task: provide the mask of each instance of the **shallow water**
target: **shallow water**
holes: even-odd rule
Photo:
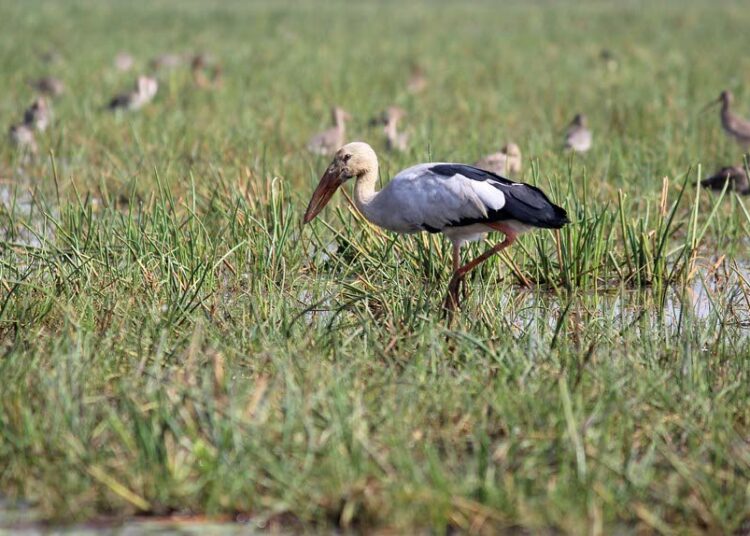
[[[0,535],[5,530],[9,530],[15,526],[22,526],[35,523],[37,515],[31,507],[24,503],[12,503],[0,496]]]
[[[515,334],[548,332],[556,326],[563,312],[585,318],[587,322],[600,321],[612,326],[623,327],[638,324],[640,329],[658,329],[669,335],[675,335],[696,321],[734,327],[750,335],[750,265],[725,261],[716,268],[717,259],[705,259],[688,285],[670,284],[662,292],[652,287],[635,288],[626,286],[614,286],[589,292],[576,291],[572,298],[539,288],[512,287],[512,292],[497,293],[491,287],[485,292],[480,285],[472,284],[468,300],[477,306],[487,305],[487,300],[494,300],[495,309]],[[308,324],[321,321],[328,321],[339,307],[335,291],[316,292],[322,281],[310,279],[308,287],[297,291],[296,300],[305,310],[303,317]],[[329,243],[325,248],[314,249],[308,254],[318,266],[321,257],[326,262],[335,251]],[[341,282],[333,280],[329,283],[336,288]]]
[[[262,532],[261,528],[251,523],[226,522],[206,520],[202,518],[177,517],[171,518],[133,518],[122,523],[106,521],[68,526],[52,526],[41,522],[38,514],[30,505],[23,503],[12,503],[0,497],[0,536],[15,534],[32,535],[104,535],[121,536],[154,535],[170,536],[185,535],[227,536],[242,535],[254,535]],[[274,534],[287,534],[292,532],[274,527]]]
[[[601,320],[609,325],[624,327],[639,324],[642,329],[659,329],[670,335],[675,335],[696,321],[734,326],[750,334],[750,267],[741,265],[734,265],[719,276],[706,269],[700,271],[684,288],[679,285],[670,285],[661,293],[649,287],[639,289],[617,288],[576,296],[567,313],[585,318],[589,322]],[[557,296],[531,291],[522,291],[504,299],[503,307],[515,312],[510,322],[516,332],[554,328],[562,312],[569,306]]]
[[[54,237],[53,227],[48,222],[30,191],[7,184],[0,184],[0,240],[4,241],[11,245],[26,247],[39,248],[43,246],[43,241],[49,240]],[[58,214],[52,214],[54,218]]]

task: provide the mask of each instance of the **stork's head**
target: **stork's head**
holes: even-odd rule
[[[341,147],[336,153],[332,161],[321,178],[312,196],[302,222],[307,224],[316,217],[329,201],[338,188],[348,180],[354,178],[360,178],[369,172],[377,169],[377,158],[375,152],[366,142],[352,142]]]
[[[511,142],[502,147],[501,151],[508,156],[512,157],[516,157],[521,158],[521,153],[520,148],[516,144]]]

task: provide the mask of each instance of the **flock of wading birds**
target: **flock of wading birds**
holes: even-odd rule
[[[372,223],[387,230],[404,234],[421,232],[442,233],[453,245],[453,273],[443,305],[450,312],[461,306],[465,276],[484,261],[513,243],[519,235],[536,228],[559,229],[569,222],[566,211],[555,204],[537,187],[507,179],[521,172],[521,151],[516,143],[508,143],[499,152],[488,155],[473,164],[434,162],[418,164],[401,171],[379,192],[375,189],[378,178],[378,159],[373,149],[365,142],[346,143],[346,122],[352,118],[343,108],[337,106],[332,109],[332,127],[310,137],[307,147],[311,153],[334,157],[313,193],[303,219],[306,224],[315,218],[342,184],[354,178],[354,202],[364,217]],[[40,95],[23,114],[23,120],[11,126],[9,132],[11,142],[26,155],[33,156],[38,151],[34,133],[46,130],[52,119],[48,99],[60,96],[64,91],[63,82],[51,76],[29,82]],[[201,88],[218,88],[222,82],[222,68],[207,54],[197,54],[189,57],[165,53],[150,62],[153,70],[172,68],[189,63],[195,85]],[[135,111],[150,103],[159,91],[156,77],[139,75],[133,89],[114,96],[105,107],[111,110]],[[750,145],[750,122],[731,112],[733,94],[726,90],[706,107],[721,103],[720,117],[723,130],[746,150]],[[398,129],[406,114],[402,107],[391,106],[369,124],[382,126],[387,149],[391,151],[406,151],[409,145],[409,133]],[[744,195],[750,193],[750,183],[742,165],[724,167],[700,184],[715,190],[728,189]],[[593,137],[584,114],[576,114],[565,132],[564,148],[583,154],[592,147]],[[506,237],[474,260],[461,264],[461,248],[466,242],[480,240],[497,230]],[[412,93],[424,92],[429,82],[420,68],[413,67],[406,89]],[[132,56],[123,52],[115,58],[114,67],[127,72],[135,65]]]
[[[38,95],[24,112],[21,120],[9,127],[9,137],[11,144],[15,146],[27,160],[36,155],[38,151],[36,133],[44,132],[52,122],[52,109],[50,101],[65,94],[65,85],[60,79],[53,76],[45,76],[38,79],[28,81],[29,85]],[[194,84],[199,88],[206,89],[220,88],[223,82],[222,68],[211,55],[205,53],[187,54],[177,54],[169,53],[157,56],[148,63],[153,72],[173,69],[189,63]],[[105,108],[114,111],[119,110],[136,111],[148,104],[155,98],[159,85],[155,76],[139,75],[136,80],[133,88],[113,96]],[[115,57],[113,65],[116,70],[126,72],[134,69],[135,59],[130,54],[122,52]],[[47,53],[42,56],[46,62],[55,63],[60,61],[56,53]]]

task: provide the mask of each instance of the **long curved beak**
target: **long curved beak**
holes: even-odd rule
[[[303,223],[306,224],[313,220],[322,210],[342,183],[340,179],[340,171],[333,162],[327,169],[312,195],[303,219]]]
[[[715,100],[713,100],[708,103],[703,107],[701,109],[699,113],[703,113],[711,108],[721,102],[721,98]]]

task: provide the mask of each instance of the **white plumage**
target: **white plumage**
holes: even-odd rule
[[[486,182],[473,181],[459,174],[448,178],[432,173],[429,169],[442,163],[427,163],[407,168],[398,174],[369,202],[358,202],[358,207],[369,220],[379,226],[398,233],[416,233],[430,228],[443,231],[453,222],[469,219],[486,217],[488,209],[499,210],[505,205],[505,197],[503,193]],[[474,232],[468,232],[473,237],[466,240],[476,240],[482,238]],[[454,234],[461,235],[462,228],[456,228]],[[484,227],[484,232],[491,230]]]
[[[304,217],[304,222],[308,223],[320,212],[341,184],[355,177],[354,198],[356,206],[369,221],[378,226],[397,233],[409,234],[423,231],[445,234],[453,244],[453,274],[445,307],[451,309],[458,305],[458,291],[465,274],[494,254],[513,243],[518,235],[533,228],[559,228],[568,222],[565,210],[555,205],[536,187],[511,181],[493,173],[468,165],[453,163],[430,163],[415,165],[400,172],[380,191],[374,190],[379,174],[377,157],[369,145],[356,141],[339,149],[313,194]],[[464,266],[460,266],[460,248],[466,241],[480,240],[487,232],[499,231],[505,234],[505,240]]]

